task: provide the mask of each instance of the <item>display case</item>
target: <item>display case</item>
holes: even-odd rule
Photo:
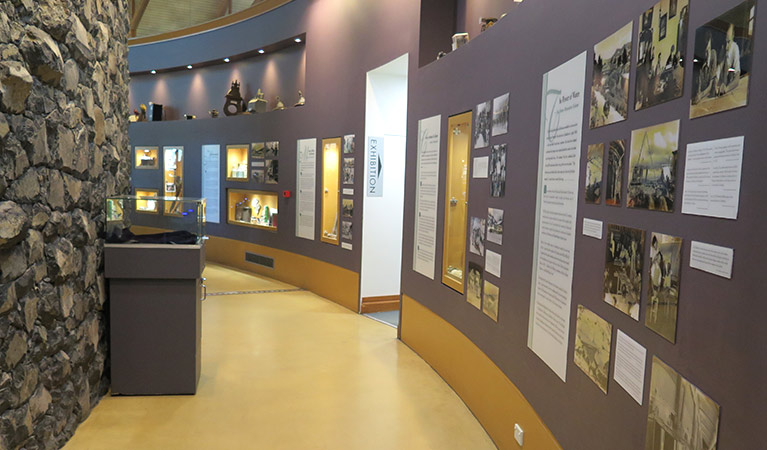
[[[339,204],[340,194],[339,190],[340,180],[340,162],[341,138],[324,139],[322,142],[323,154],[323,169],[322,184],[323,188],[322,203],[322,233],[321,238],[322,242],[339,245]]]
[[[134,148],[135,158],[135,169],[158,169],[159,151],[158,147],[141,147],[137,146]]]
[[[191,244],[198,243],[202,240],[205,233],[205,199],[197,198],[165,197],[155,197],[149,198],[137,195],[126,195],[106,198],[106,242],[124,244],[146,243],[159,244]],[[157,211],[174,210],[179,213],[171,215],[162,215],[158,214],[154,217],[147,217],[146,213],[151,203]]]
[[[136,203],[136,211],[142,213],[149,213],[156,214],[159,212],[158,205],[158,190],[136,188],[135,194],[137,198]]]
[[[227,189],[228,211],[227,222],[230,224],[246,226],[274,231],[277,231],[278,213],[278,194],[274,192],[236,189]]]
[[[180,198],[184,196],[183,163],[183,147],[177,146],[167,146],[163,148],[164,152],[164,197],[176,197]],[[183,210],[178,209],[179,202],[165,202],[165,214],[181,215]]]
[[[241,181],[246,182],[249,180],[248,167],[248,163],[249,145],[229,145],[227,148],[227,170],[226,177],[227,181]]]
[[[444,284],[460,293],[464,293],[464,278],[467,226],[468,196],[468,167],[470,156],[472,111],[449,117],[448,125],[447,171],[446,184],[442,279]]]

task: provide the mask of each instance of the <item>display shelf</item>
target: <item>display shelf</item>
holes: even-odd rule
[[[164,183],[163,188],[165,197],[183,197],[184,193],[183,172],[183,147],[179,146],[167,146],[163,148],[164,154]],[[165,202],[164,214],[176,215],[180,215],[181,211],[179,208],[180,202]]]
[[[159,147],[141,147],[137,146],[134,148],[135,158],[135,168],[144,170],[149,169],[157,169],[159,166],[158,162],[159,154]]]
[[[468,197],[468,162],[470,158],[470,150],[472,131],[472,111],[450,117],[448,121],[448,138],[446,192],[442,278],[444,284],[460,293],[464,293],[465,273]]]
[[[159,213],[158,202],[157,198],[159,193],[159,190],[143,189],[137,188],[135,192],[136,197],[138,197],[135,208],[137,212],[155,214]]]
[[[322,206],[322,230],[321,241],[335,245],[339,245],[339,204],[340,194],[339,190],[340,184],[340,162],[341,138],[324,139],[322,142],[323,154],[323,174],[322,181],[323,185]]]
[[[248,163],[249,145],[229,145],[227,148],[227,164],[226,181],[237,181],[246,182],[249,180],[248,171]]]
[[[278,205],[278,194],[275,192],[237,189],[227,189],[228,208],[227,223],[231,224],[275,231],[277,230]]]

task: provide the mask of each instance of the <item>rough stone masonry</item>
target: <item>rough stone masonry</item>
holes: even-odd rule
[[[104,226],[104,202],[107,195],[129,192],[128,94],[127,35],[129,30],[127,0],[1,0],[0,5],[0,450],[13,449],[61,448],[108,389],[108,336],[103,269],[103,242],[99,236]]]

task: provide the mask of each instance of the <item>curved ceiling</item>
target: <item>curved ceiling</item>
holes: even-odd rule
[[[266,2],[268,0],[130,0],[131,22],[131,38],[138,38],[163,34],[191,27],[239,12]]]

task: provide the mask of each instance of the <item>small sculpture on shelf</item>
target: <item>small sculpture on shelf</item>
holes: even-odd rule
[[[275,111],[280,110],[284,110],[285,108],[285,106],[283,102],[281,101],[280,96],[277,96],[276,99],[276,105],[274,109]]]
[[[480,17],[479,22],[481,26],[481,32],[485,31],[494,25],[498,20],[497,18],[493,17]]]
[[[217,109],[213,109],[209,111],[209,114],[211,118],[217,118],[219,115],[219,113]]]
[[[306,101],[304,96],[301,90],[299,90],[298,93],[299,98],[298,102],[293,106],[297,107],[304,106]]]
[[[252,114],[258,113],[262,113],[266,112],[267,103],[264,97],[264,94],[259,87],[256,97],[252,99],[248,102],[248,112]]]
[[[147,107],[145,104],[141,104],[140,107],[139,119],[137,119],[141,122],[143,122],[147,121]]]
[[[241,95],[240,90],[240,82],[236,80],[232,82],[231,88],[225,97],[227,99],[223,108],[224,112],[227,116],[231,116],[236,115],[243,111],[243,105],[244,101]]]

